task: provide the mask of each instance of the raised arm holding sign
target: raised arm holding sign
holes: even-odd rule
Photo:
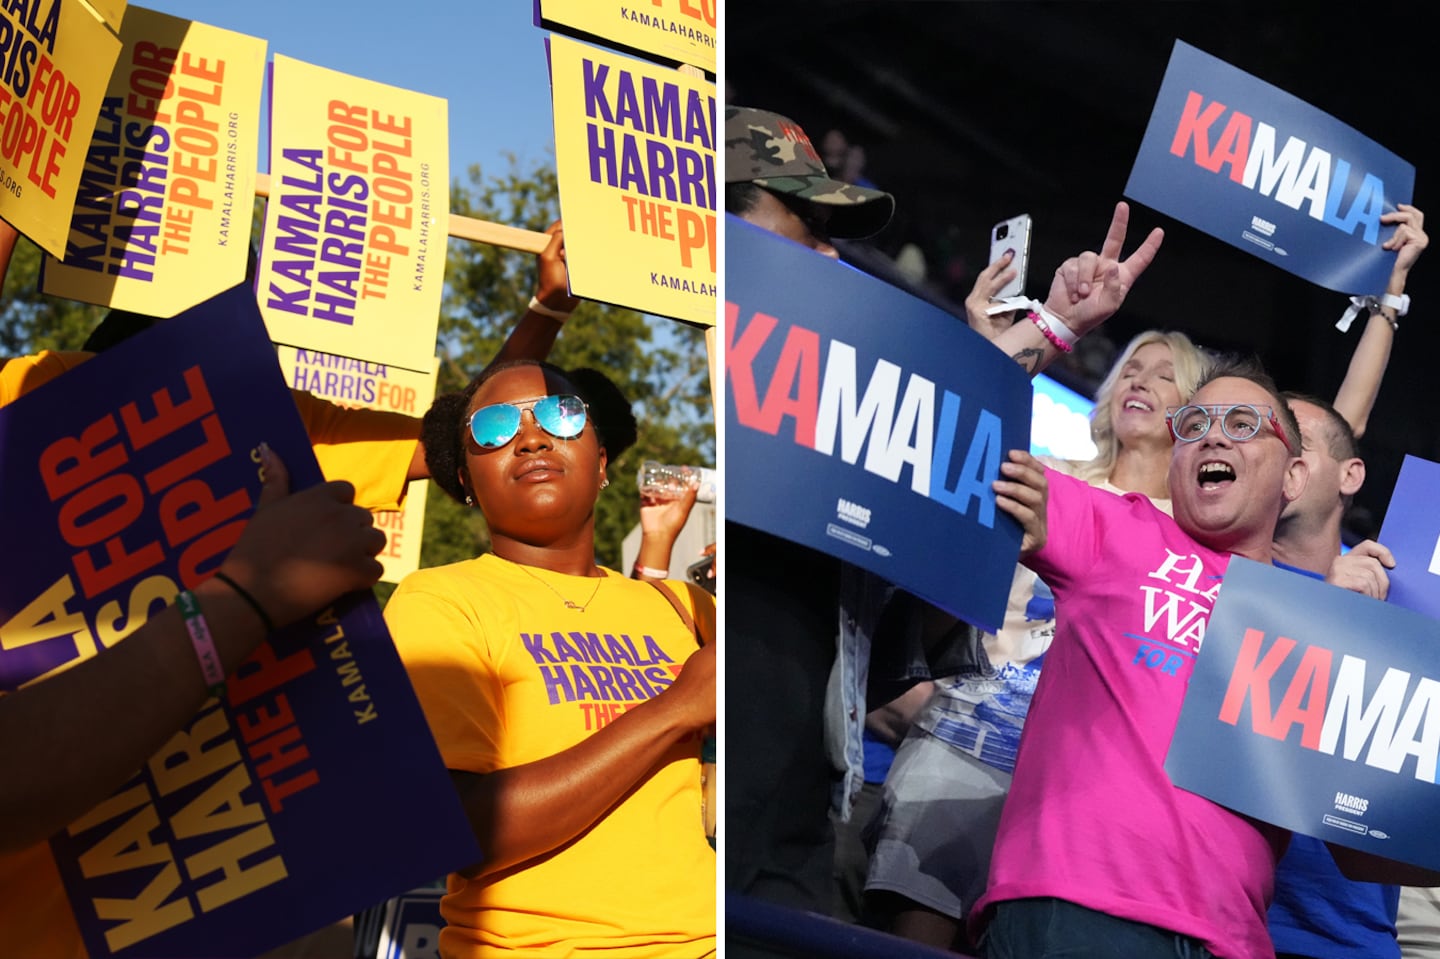
[[[1423,228],[1424,213],[1414,206],[1402,203],[1393,211],[1382,215],[1381,222],[1396,228],[1381,245],[1384,250],[1395,253],[1395,259],[1382,296],[1365,299],[1368,315],[1364,331],[1349,364],[1346,377],[1334,401],[1334,406],[1351,425],[1357,438],[1363,437],[1389,359],[1392,346],[1400,324],[1399,310],[1403,306],[1408,312],[1409,302],[1405,294],[1409,273],[1428,243],[1428,237]]]

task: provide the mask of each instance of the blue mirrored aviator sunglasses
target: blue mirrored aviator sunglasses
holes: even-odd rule
[[[572,439],[580,435],[587,423],[587,405],[577,396],[566,393],[533,398],[515,403],[494,404],[474,410],[469,419],[469,428],[474,441],[483,449],[495,449],[505,446],[516,436],[520,428],[523,411],[530,410],[537,424],[549,434],[560,439]]]

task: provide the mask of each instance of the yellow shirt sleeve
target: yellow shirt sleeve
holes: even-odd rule
[[[38,354],[0,361],[0,406],[6,405],[23,395],[41,386],[91,358],[93,354],[86,352],[61,352],[43,351]]]
[[[406,478],[417,449],[421,423],[419,418],[391,412],[341,407],[306,392],[291,390],[323,474],[328,480],[345,479],[356,486],[356,503],[370,510],[397,510],[403,504],[407,483]]]

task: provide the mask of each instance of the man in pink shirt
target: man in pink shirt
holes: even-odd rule
[[[1273,957],[1265,919],[1276,863],[1289,833],[1243,817],[1171,784],[1163,765],[1208,618],[1232,554],[1269,564],[1276,523],[1285,505],[1299,497],[1309,477],[1294,416],[1258,366],[1221,363],[1172,420],[1178,439],[1168,475],[1174,519],[1136,493],[1118,497],[1044,468],[1026,453],[1012,452],[995,487],[1000,505],[1026,528],[1022,557],[1055,591],[1059,627],[1035,696],[995,847],[988,890],[971,916],[990,959],[1044,955],[1063,945],[1066,957],[1162,956]],[[1362,880],[1440,884],[1440,875],[1335,846],[1331,849],[1345,874]],[[1379,564],[1368,554],[1352,562]]]

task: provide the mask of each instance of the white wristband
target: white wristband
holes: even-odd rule
[[[669,579],[670,574],[668,569],[657,569],[644,566],[637,562],[633,568],[640,576],[655,579]]]
[[[1382,313],[1382,307],[1389,307],[1396,311],[1397,316],[1404,316],[1408,313],[1410,298],[1408,294],[1397,296],[1388,293],[1378,297],[1371,295],[1350,297],[1350,304],[1336,325],[1338,331],[1347,332],[1354,320],[1362,309],[1374,313]],[[1393,330],[1398,330],[1398,321],[1387,318]]]
[[[570,316],[572,311],[564,310],[557,310],[549,307],[542,303],[533,295],[528,305],[528,310],[554,319],[563,325],[566,319]]]
[[[1036,312],[1046,320],[1053,334],[1073,348],[1078,341],[1080,336],[1068,327],[1059,316],[1048,310],[1042,304],[1037,304]]]
[[[1072,349],[1080,338],[1080,334],[1075,333],[1057,315],[1050,311],[1040,301],[1021,296],[998,299],[986,310],[987,316],[1015,310],[1029,310],[1035,312],[1044,320],[1051,333]]]
[[[1410,298],[1408,294],[1402,294],[1398,296],[1386,293],[1381,296],[1380,301],[1383,306],[1390,307],[1396,311],[1396,318],[1387,317],[1393,331],[1398,331],[1398,317],[1407,315],[1410,304]]]
[[[1010,297],[994,299],[989,307],[985,311],[987,316],[993,316],[1000,313],[1024,310],[1029,310],[1038,312],[1041,308],[1041,304],[1034,300],[1023,296]]]

